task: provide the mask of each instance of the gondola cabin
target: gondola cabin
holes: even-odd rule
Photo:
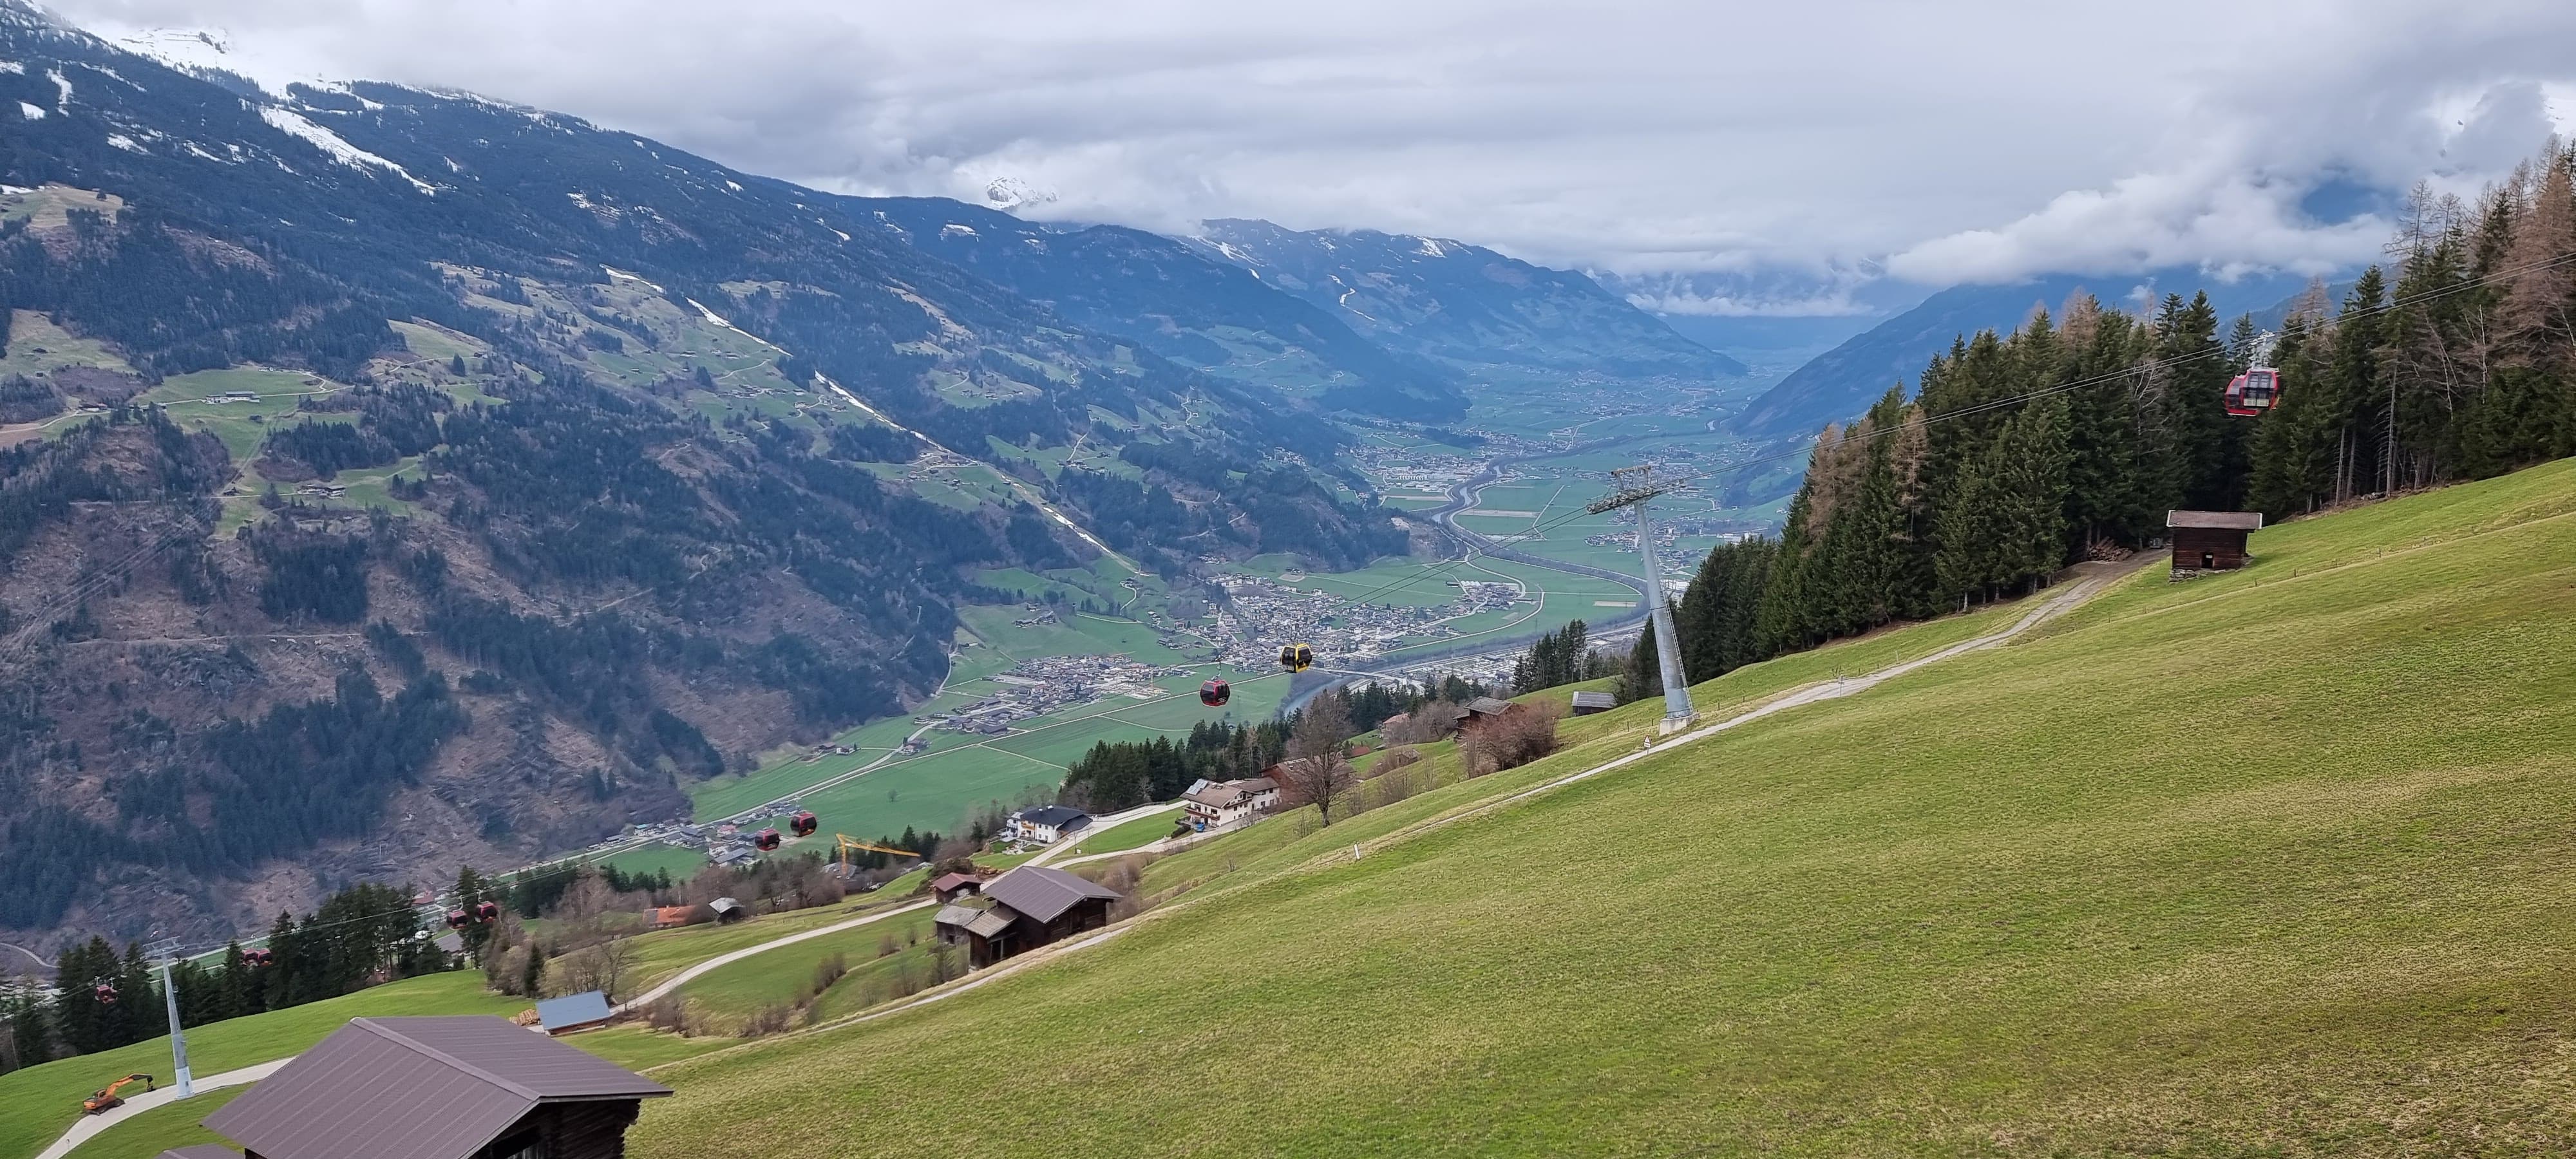
[[[94,997],[101,1004],[112,1004],[116,1002],[118,994],[114,986],[106,983],[100,983],[94,987]]]
[[[2169,510],[2168,525],[2172,547],[2172,572],[2178,576],[2242,568],[2251,560],[2247,545],[2251,531],[2262,528],[2262,514],[2253,512],[2222,512]]]
[[[1314,659],[1313,651],[1309,645],[1301,643],[1293,643],[1282,647],[1279,654],[1279,662],[1286,671],[1293,673],[1303,672],[1312,666]]]
[[[446,923],[451,929],[462,930],[472,923],[472,916],[464,909],[450,911],[446,917]]]
[[[274,955],[272,951],[262,948],[254,948],[244,952],[243,958],[245,963],[254,967],[264,967],[274,963]]]
[[[1220,707],[1229,703],[1231,692],[1230,684],[1222,679],[1212,679],[1204,682],[1199,691],[1199,696],[1203,704],[1210,707]]]
[[[765,852],[779,849],[783,841],[782,833],[773,828],[767,828],[759,831],[754,840],[754,844],[757,849]]]
[[[799,837],[812,836],[818,829],[820,823],[815,813],[808,811],[798,813],[791,821],[791,830]]]
[[[500,906],[494,901],[480,901],[474,908],[474,916],[477,921],[488,924],[497,921],[501,914]]]
[[[2257,417],[2269,411],[2278,401],[2281,389],[2280,372],[2275,368],[2255,367],[2231,380],[2224,394],[2225,408],[2230,415],[2241,417]]]

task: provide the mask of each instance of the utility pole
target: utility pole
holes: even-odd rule
[[[169,939],[155,944],[151,949],[153,955],[160,958],[162,983],[173,1051],[173,1067],[176,1077],[177,1098],[184,1100],[193,1097],[192,1081],[172,971],[179,944],[177,939]]]
[[[1651,499],[1679,488],[1679,481],[1659,481],[1653,476],[1651,465],[1613,470],[1614,491],[1586,506],[1589,513],[1600,514],[1626,507],[1635,507],[1644,580],[1647,588],[1650,623],[1655,638],[1666,709],[1658,730],[1661,735],[1676,732],[1694,723],[1696,716],[1684,675],[1671,610],[1659,575],[1647,505]]]

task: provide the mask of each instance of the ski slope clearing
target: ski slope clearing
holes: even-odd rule
[[[764,1154],[806,1143],[849,1155],[921,1150],[1068,1154],[1864,1153],[2550,1154],[2576,1147],[2576,985],[2576,830],[2576,463],[2561,464],[2262,532],[2251,570],[2176,584],[2152,568],[2055,621],[1840,698],[1819,699],[1555,790],[1424,826],[1633,751],[1651,704],[1569,723],[1570,750],[1532,767],[1453,785],[1322,829],[1284,818],[1155,864],[1143,888],[1198,887],[1115,936],[914,1010],[656,1069],[680,1094],[649,1107],[629,1143],[637,1157]],[[1941,649],[2019,619],[2028,606],[1915,627],[1746,669],[1699,687],[1705,720]]]

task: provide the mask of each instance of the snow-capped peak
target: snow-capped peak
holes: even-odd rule
[[[993,209],[1008,211],[1027,206],[1049,203],[1058,199],[1054,190],[1035,186],[1018,178],[1005,176],[991,180],[984,190],[984,200]]]

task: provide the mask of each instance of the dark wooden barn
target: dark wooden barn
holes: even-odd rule
[[[992,904],[982,909],[951,903],[934,918],[937,935],[943,943],[967,945],[972,967],[980,968],[1071,935],[1106,925],[1108,906],[1123,895],[1075,875],[1051,868],[1022,866],[984,885],[983,896]]]
[[[244,1157],[279,1159],[622,1159],[624,1132],[637,1118],[641,1100],[673,1092],[586,1052],[492,1016],[357,1018],[205,1119],[203,1125],[239,1145]],[[189,1158],[226,1149],[203,1144],[181,1153]]]
[[[2263,527],[2261,513],[2175,510],[2168,512],[2168,526],[2172,548],[2171,567],[2176,574],[2235,569],[2245,566],[2251,558],[2247,546],[2250,533]]]

